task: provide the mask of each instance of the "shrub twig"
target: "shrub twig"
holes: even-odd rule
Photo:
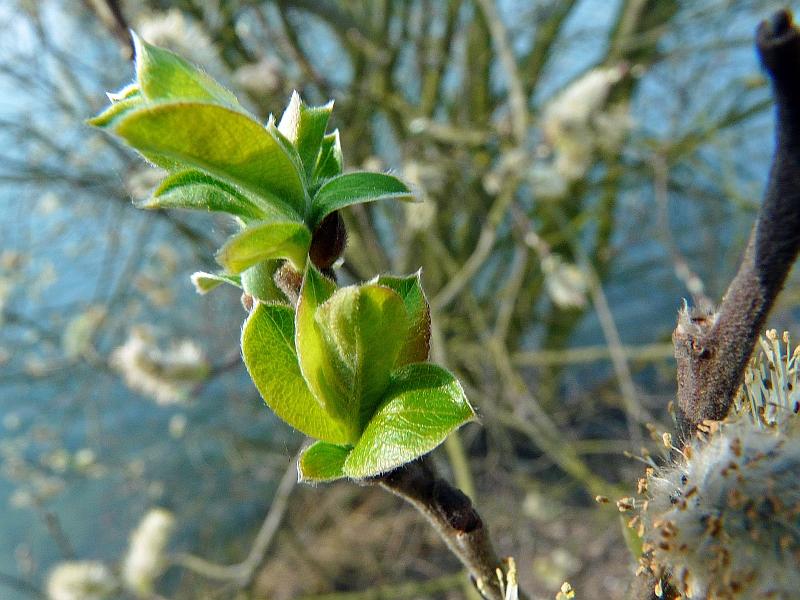
[[[498,569],[504,572],[503,565],[497,556],[490,540],[487,527],[467,496],[438,475],[429,458],[426,456],[376,478],[370,480],[407,501],[423,514],[453,553],[465,566],[479,591],[489,600],[504,600],[503,591],[497,573]],[[527,598],[520,591],[519,600]]]
[[[759,26],[756,37],[756,44],[761,61],[771,79],[776,108],[776,148],[764,199],[738,271],[727,291],[717,312],[702,307],[682,310],[673,336],[678,372],[679,424],[684,435],[690,434],[705,420],[720,420],[727,415],[758,336],[800,248],[800,83],[796,77],[800,64],[800,31],[793,23],[790,11],[780,11]]]

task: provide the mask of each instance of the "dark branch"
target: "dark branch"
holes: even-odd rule
[[[504,600],[496,571],[499,568],[505,571],[492,546],[486,526],[468,498],[463,492],[439,477],[429,459],[424,457],[372,480],[411,504],[423,514],[451,550],[468,570],[478,589],[490,600]],[[520,592],[521,600],[525,596]]]
[[[764,200],[738,272],[729,287],[717,313],[706,307],[681,312],[673,337],[678,369],[678,396],[682,434],[690,434],[703,420],[720,420],[727,415],[760,332],[800,248],[800,81],[797,77],[800,67],[800,30],[794,26],[790,11],[780,11],[759,26],[756,37],[756,44],[762,63],[771,79],[776,108],[776,146]]]

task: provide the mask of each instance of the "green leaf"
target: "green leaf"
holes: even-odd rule
[[[343,471],[343,466],[350,448],[332,444],[326,442],[318,441],[304,450],[298,461],[298,469],[299,481],[312,483],[330,481],[346,477]]]
[[[420,282],[421,270],[413,275],[406,277],[399,277],[384,275],[376,277],[372,282],[393,289],[403,300],[409,319],[409,330],[395,363],[396,368],[407,364],[427,361],[430,349],[431,318],[429,305]]]
[[[149,100],[191,100],[208,101],[219,104],[244,112],[234,94],[222,86],[204,72],[171,51],[154,46],[142,40],[135,32],[131,32],[134,40],[137,81],[144,95]]]
[[[221,273],[215,274],[199,271],[192,274],[190,279],[198,294],[203,295],[214,289],[224,283],[230,284],[240,288],[242,287],[240,276],[232,275],[228,275]]]
[[[121,89],[117,92],[109,92],[105,94],[111,102],[115,103],[141,94],[141,88],[138,81],[134,81]]]
[[[406,185],[397,178],[387,174],[364,172],[356,172],[338,176],[325,182],[316,193],[312,201],[312,213],[309,221],[312,229],[328,214],[334,211],[353,204],[362,203],[385,199],[396,199],[413,202],[415,198]]]
[[[392,382],[385,395],[385,401],[377,411],[345,461],[344,471],[350,478],[361,479],[389,471],[428,453],[444,441],[447,435],[465,423],[475,418],[475,414],[457,380],[448,371],[430,363],[416,363],[401,368],[392,375]]]
[[[309,387],[317,400],[329,414],[344,422],[347,428],[350,442],[355,442],[360,432],[359,424],[346,420],[347,414],[341,411],[331,390],[330,374],[333,369],[330,353],[326,351],[321,329],[316,321],[315,316],[320,306],[332,296],[336,288],[335,284],[324,276],[308,261],[303,280],[296,311],[296,345],[301,371]]]
[[[262,125],[242,113],[217,105],[195,102],[177,102],[150,106],[134,111],[115,123],[114,131],[128,143],[147,157],[154,154],[203,171],[229,184],[237,186],[299,215],[305,214],[305,191],[300,175],[293,162],[273,135]]]
[[[325,130],[333,108],[333,101],[318,107],[310,107],[304,103],[298,93],[294,90],[289,104],[283,114],[278,127],[280,131],[296,148],[304,168],[306,176],[310,178],[315,166],[325,134]]]
[[[336,405],[336,412],[343,415],[346,422],[355,423],[361,431],[371,417],[389,384],[391,371],[408,330],[408,318],[401,298],[390,288],[374,284],[341,288],[317,309],[315,320],[320,332],[328,358],[326,362],[331,368],[325,373],[327,386],[324,393],[328,400]]]
[[[239,273],[261,261],[280,258],[288,259],[298,271],[304,269],[312,234],[303,223],[295,221],[269,220],[251,224],[227,240],[214,257],[230,273]]]
[[[87,120],[86,123],[92,126],[103,128],[113,127],[121,118],[136,110],[145,106],[146,101],[137,89],[116,101],[112,101],[111,105],[98,115]],[[119,93],[125,93],[124,90]]]
[[[246,221],[265,218],[268,213],[233,187],[199,171],[189,170],[179,172],[165,178],[149,199],[135,203],[137,208],[150,209],[167,209],[180,208],[228,213],[240,217]],[[268,212],[275,216],[279,214],[273,207],[267,206]]]
[[[270,114],[266,127],[267,130],[280,145],[286,154],[290,159],[298,174],[304,174],[304,168],[297,150],[293,144],[279,129],[275,124],[274,117]],[[306,197],[307,204],[303,206],[303,215],[305,215],[310,205],[310,197]]]
[[[242,288],[246,293],[263,302],[283,301],[287,300],[285,296],[275,283],[274,276],[282,261],[278,260],[266,260],[256,264],[241,273]]]
[[[309,436],[336,444],[346,443],[348,439],[342,426],[325,413],[308,388],[300,371],[294,344],[294,312],[292,308],[284,305],[259,303],[247,319],[243,328],[241,342],[244,362],[251,377],[268,406],[285,422]]]
[[[340,175],[343,169],[343,159],[338,129],[333,132],[324,136],[322,141],[320,150],[313,173],[312,180],[317,181],[331,178]]]

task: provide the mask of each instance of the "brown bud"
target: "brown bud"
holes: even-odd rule
[[[314,265],[321,270],[329,269],[342,254],[346,246],[347,236],[344,223],[339,212],[335,211],[325,217],[313,232],[309,256]]]

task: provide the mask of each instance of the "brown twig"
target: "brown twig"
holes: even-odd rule
[[[118,40],[125,58],[130,59],[134,58],[134,48],[133,39],[130,33],[130,26],[122,11],[122,9],[118,0],[84,0],[87,5],[95,12],[98,18],[103,24]]]
[[[777,119],[776,148],[765,196],[738,272],[729,287],[717,312],[700,309],[682,309],[673,337],[678,369],[679,424],[684,435],[689,434],[704,420],[720,420],[727,415],[758,336],[800,248],[800,83],[796,76],[800,63],[800,30],[793,24],[791,13],[784,9],[758,27],[756,44],[761,60],[771,79]]]
[[[479,591],[489,600],[503,600],[503,594],[497,570],[505,571],[503,564],[497,556],[490,540],[487,528],[468,497],[461,491],[439,477],[427,456],[371,480],[408,502],[423,514],[451,550],[467,569]],[[524,595],[520,592],[519,599],[525,599]]]

